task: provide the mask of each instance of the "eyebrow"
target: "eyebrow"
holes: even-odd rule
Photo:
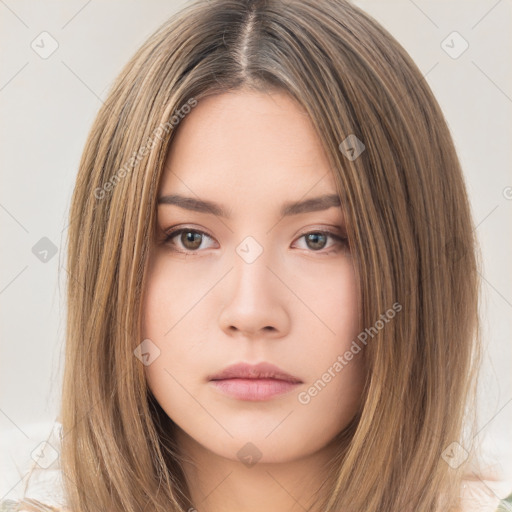
[[[172,195],[165,195],[158,198],[158,205],[175,205],[184,209],[198,212],[211,214],[229,219],[232,215],[221,205],[212,201],[183,196],[178,194]],[[285,202],[282,207],[280,213],[281,217],[295,215],[303,213],[326,210],[332,207],[338,207],[342,205],[339,196],[335,194],[328,194],[302,201],[290,202]]]

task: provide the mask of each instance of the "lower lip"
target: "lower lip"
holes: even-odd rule
[[[235,379],[211,380],[211,384],[222,393],[234,398],[241,400],[252,401],[262,401],[270,399],[276,396],[284,394],[296,388],[300,384],[276,379],[253,379],[233,378]]]

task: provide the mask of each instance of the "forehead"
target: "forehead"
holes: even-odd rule
[[[166,193],[177,191],[204,195],[208,190],[208,195],[234,192],[250,194],[285,194],[302,195],[314,187],[314,194],[334,192],[335,187],[329,162],[307,113],[288,94],[281,92],[268,93],[248,91],[236,91],[199,99],[198,105],[181,121],[168,154],[162,179],[161,192]]]

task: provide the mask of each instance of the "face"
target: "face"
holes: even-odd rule
[[[143,338],[151,355],[145,367],[148,385],[160,405],[177,426],[180,438],[228,459],[241,459],[246,449],[263,462],[284,462],[310,455],[325,447],[353,418],[360,399],[364,378],[362,354],[353,354],[350,360],[344,357],[358,333],[356,280],[351,255],[345,240],[346,228],[329,164],[307,114],[286,94],[239,91],[203,98],[182,121],[169,152],[159,193],[157,231],[151,251],[148,281],[143,304]],[[238,364],[271,363],[293,379],[261,366],[244,375],[239,369],[219,380],[212,380],[227,367]],[[299,206],[293,204],[323,197]]]

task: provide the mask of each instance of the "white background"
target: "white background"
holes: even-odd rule
[[[0,273],[0,323],[1,335],[0,402],[1,460],[0,497],[15,497],[21,488],[21,475],[31,459],[30,453],[48,433],[48,428],[57,416],[62,372],[65,319],[65,242],[67,234],[67,212],[81,154],[89,128],[115,76],[145,39],[185,2],[174,0],[80,0],[56,1],[0,0],[0,42],[2,65],[0,71],[0,125],[1,155],[0,219],[2,242]],[[511,365],[512,281],[511,253],[512,193],[511,154],[512,73],[511,68],[512,0],[393,0],[360,0],[355,2],[389,30],[413,57],[434,92],[444,112],[462,162],[483,255],[482,320],[486,352],[481,385],[480,424],[482,430],[475,441],[483,445],[485,452],[484,469],[498,472],[512,481],[512,451],[511,447],[512,403]],[[48,59],[42,59],[30,46],[43,30],[49,32],[60,46]],[[469,43],[469,48],[455,60],[444,51],[440,43],[455,30]],[[40,238],[48,237],[59,250],[56,255],[44,264],[31,251]]]

